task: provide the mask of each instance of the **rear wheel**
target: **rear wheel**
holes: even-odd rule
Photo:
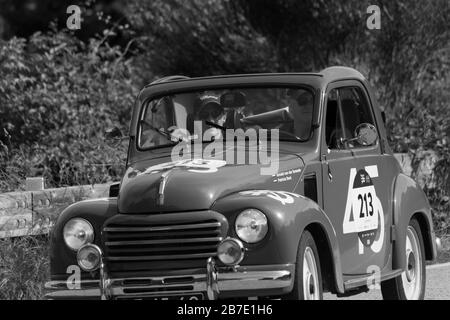
[[[322,280],[320,267],[320,263],[317,248],[313,237],[308,231],[304,231],[301,237],[297,255],[294,285],[292,292],[284,298],[286,299],[293,300],[322,300],[323,296]]]
[[[425,269],[424,248],[423,238],[421,232],[419,224],[416,219],[412,219],[407,229],[406,238],[406,248],[405,252],[406,256],[406,271],[399,276],[381,283],[382,295],[385,300],[423,300],[425,293],[426,273]]]

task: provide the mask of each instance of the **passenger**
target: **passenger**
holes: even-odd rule
[[[307,91],[301,90],[293,90],[294,96],[291,97],[292,100],[290,104],[292,107],[288,109],[294,118],[294,134],[299,138],[303,140],[308,139],[311,131],[313,112],[313,97],[311,93]]]

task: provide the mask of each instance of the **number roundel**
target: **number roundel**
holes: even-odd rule
[[[358,236],[364,246],[369,247],[372,245],[375,240],[377,234],[378,226],[378,216],[373,217],[374,211],[373,196],[376,195],[374,186],[371,178],[368,173],[364,170],[359,170],[356,175],[353,184],[353,189],[356,190],[359,208],[359,218],[367,220],[368,225],[370,222],[375,229],[367,230],[358,233]]]
[[[376,193],[372,178],[366,170],[362,169],[357,171],[354,167],[350,172],[349,186],[343,226],[343,234],[355,233],[358,235],[360,246],[360,254],[363,247],[370,247],[375,252],[379,252],[382,246],[384,238],[384,215],[381,202]]]

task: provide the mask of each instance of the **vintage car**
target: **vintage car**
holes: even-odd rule
[[[254,74],[192,78],[174,76],[155,81],[140,92],[133,110],[129,135],[123,137],[117,128],[108,131],[108,141],[129,140],[126,171],[120,183],[111,185],[108,198],[83,201],[70,205],[60,215],[51,233],[51,278],[46,285],[48,299],[180,299],[185,300],[241,298],[322,299],[324,291],[347,297],[379,286],[385,299],[423,299],[425,291],[425,263],[436,258],[436,241],[428,200],[415,181],[403,173],[387,142],[384,119],[368,81],[356,70],[344,67],[330,67],[319,73]]]

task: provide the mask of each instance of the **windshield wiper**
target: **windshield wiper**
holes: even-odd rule
[[[176,137],[174,136],[170,133],[166,131],[155,127],[150,123],[145,120],[140,120],[140,125],[146,124],[144,125],[146,125],[152,130],[167,138],[169,140],[175,143],[183,142],[184,140],[180,137]]]

